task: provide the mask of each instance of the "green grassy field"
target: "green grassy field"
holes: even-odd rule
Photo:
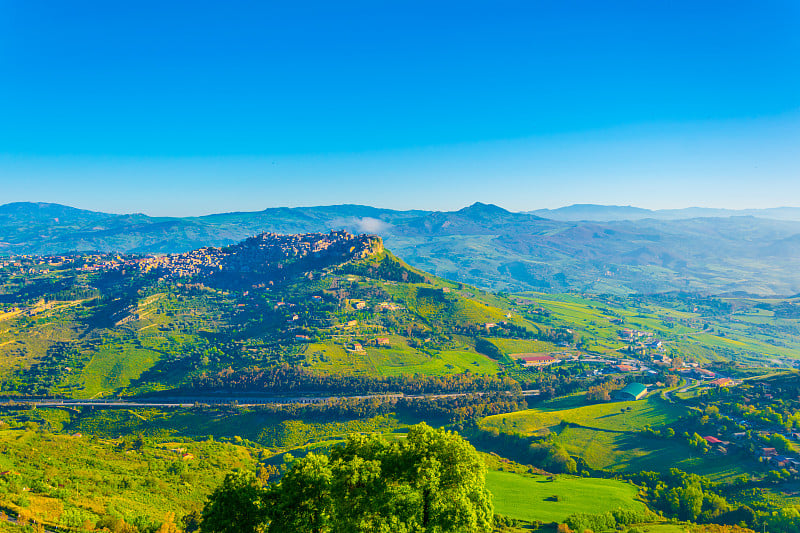
[[[156,351],[145,348],[139,348],[126,344],[112,344],[101,347],[92,357],[83,372],[84,389],[76,396],[80,398],[92,398],[101,396],[114,390],[128,386],[132,380],[136,379],[146,370],[150,368],[158,361],[160,354]]]
[[[555,481],[548,481],[548,477],[536,475],[523,475],[515,473],[490,470],[486,475],[487,486],[492,493],[496,512],[509,517],[528,521],[561,522],[568,516],[575,513],[600,513],[620,508],[644,510],[646,505],[636,499],[638,489],[633,485],[615,480],[592,478],[582,478],[562,475],[556,476]],[[558,496],[558,501],[551,501],[553,496]]]
[[[515,431],[527,434],[536,434],[545,429],[553,429],[564,421],[592,428],[624,432],[641,430],[645,425],[655,425],[667,423],[676,420],[682,411],[679,407],[662,400],[656,395],[651,395],[644,400],[627,402],[611,402],[565,408],[557,403],[546,404],[542,407],[508,414],[491,416],[484,419],[481,424],[496,427],[502,431]],[[575,396],[572,401],[579,400],[581,396]]]
[[[614,402],[574,407],[575,403],[580,402],[581,395],[556,400],[540,408],[487,417],[480,422],[485,427],[493,427],[503,432],[542,436],[549,435],[571,455],[582,458],[591,468],[622,472],[649,470],[665,471],[673,467],[687,471],[708,476],[716,480],[728,479],[745,472],[753,465],[733,456],[723,457],[712,455],[698,457],[686,443],[677,439],[667,440],[642,436],[639,432],[645,425],[657,426],[675,421],[683,411],[680,407],[660,399],[656,394],[635,402]],[[567,426],[560,425],[562,421],[569,422]]]
[[[495,338],[488,338],[488,340],[498,348],[502,352],[506,355],[518,353],[533,353],[557,351],[562,351],[563,349],[550,342],[538,340],[517,339]]]
[[[595,299],[569,294],[524,293],[522,297],[531,298],[540,306],[548,310],[551,315],[545,322],[566,324],[582,334],[588,351],[611,354],[624,345],[618,340],[617,331],[624,327],[652,332],[667,343],[668,347],[683,356],[705,362],[732,358],[747,363],[763,363],[771,358],[796,359],[800,353],[800,321],[793,319],[779,319],[769,312],[748,308],[717,316],[705,316],[699,312],[682,311],[651,302],[634,304],[607,301],[599,297]],[[744,303],[751,305],[759,301],[729,299],[734,305]],[[711,329],[704,329],[708,324]]]
[[[466,349],[459,349],[427,352],[411,348],[401,336],[390,336],[391,347],[365,347],[362,352],[347,350],[340,345],[329,342],[319,343],[312,343],[306,346],[304,354],[307,365],[314,370],[323,373],[338,373],[350,375],[396,376],[404,374],[439,375],[458,373],[467,371],[476,374],[496,374],[498,370],[497,364],[485,356]]]
[[[342,439],[352,433],[361,433],[393,431],[400,424],[393,416],[383,415],[367,418],[324,421],[303,421],[258,410],[186,410],[164,411],[152,409],[129,410],[121,409],[95,412],[87,410],[61,423],[70,430],[107,437],[141,434],[159,440],[183,437],[201,440],[230,438],[235,436],[271,448],[281,449],[300,446],[312,441],[336,439]]]

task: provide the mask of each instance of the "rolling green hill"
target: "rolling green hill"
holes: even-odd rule
[[[479,203],[451,212],[401,211],[354,205],[267,209],[257,212],[216,214],[200,217],[150,217],[140,214],[117,215],[80,210],[55,204],[17,203],[0,206],[0,255],[65,253],[76,251],[95,251],[125,253],[178,253],[209,245],[226,246],[263,231],[285,234],[341,230],[379,234],[398,256],[429,273],[494,290],[629,294],[682,290],[718,294],[740,291],[763,295],[788,295],[800,292],[800,281],[795,266],[800,249],[797,244],[800,226],[795,212],[747,212],[748,216],[731,216],[731,212],[695,211],[661,220],[652,217],[601,221],[545,212],[560,220],[553,220],[527,213],[513,213],[493,205]]]
[[[519,353],[550,353],[589,357],[637,358],[650,365],[652,356],[676,357],[701,363],[735,361],[752,366],[792,366],[800,349],[800,314],[796,300],[746,297],[711,298],[685,293],[624,297],[537,293],[498,295],[424,273],[392,255],[376,237],[356,237],[342,232],[301,236],[264,235],[224,248],[205,248],[173,256],[98,254],[16,258],[0,261],[0,386],[6,394],[41,395],[86,398],[149,393],[202,386],[241,387],[240,377],[286,366],[302,374],[297,378],[319,391],[332,391],[331,375],[362,379],[359,390],[377,386],[373,379],[389,382],[414,376],[511,376],[523,381],[538,381],[541,372],[523,368],[508,356]],[[657,350],[620,337],[623,329],[641,331],[663,343]],[[257,390],[300,392],[285,382]]]

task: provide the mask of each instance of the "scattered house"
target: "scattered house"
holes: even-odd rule
[[[631,372],[636,370],[634,367],[626,364],[621,364],[619,365],[615,365],[614,368],[615,368],[622,372]]]
[[[746,432],[735,432],[737,433],[733,433],[733,437],[738,440],[742,439],[746,437]]]
[[[717,375],[713,372],[705,369],[699,368],[695,368],[694,372],[698,379],[705,380],[713,380]]]
[[[615,399],[626,401],[638,400],[644,398],[648,392],[646,386],[640,383],[631,383],[615,393]]]
[[[535,355],[515,354],[513,357],[519,360],[523,361],[523,365],[527,367],[532,366],[537,367],[546,366],[554,363],[560,360],[548,355]]]
[[[714,380],[710,382],[710,384],[719,387],[729,387],[734,385],[734,380],[730,378],[722,377],[724,378],[719,378]]]
[[[703,438],[708,444],[713,445],[719,445],[723,444],[723,441],[713,436],[704,436]]]
[[[376,346],[382,346],[386,347],[390,346],[390,338],[380,337],[375,340]]]
[[[303,342],[310,342],[311,340],[311,338],[310,337],[306,335],[301,335],[299,334],[294,336],[295,340]]]
[[[365,351],[363,347],[360,343],[353,343],[351,349],[351,351],[361,353]]]
[[[772,465],[782,468],[787,468],[797,466],[800,462],[790,457],[777,455],[769,457],[768,462]]]
[[[759,450],[760,456],[760,457],[765,458],[771,457],[773,456],[777,456],[777,452],[775,448],[764,447]]]

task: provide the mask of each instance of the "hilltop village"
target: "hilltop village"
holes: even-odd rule
[[[800,478],[800,420],[794,362],[781,347],[789,318],[773,317],[778,304],[746,299],[721,300],[693,294],[616,296],[535,292],[512,295],[493,293],[416,270],[386,250],[378,237],[335,232],[298,235],[259,234],[237,244],[169,255],[71,254],[44,257],[16,256],[0,260],[0,351],[8,362],[1,386],[11,402],[7,423],[69,428],[69,438],[79,440],[101,428],[115,439],[130,425],[144,435],[121,437],[112,444],[132,456],[151,445],[161,461],[180,461],[169,470],[185,476],[209,457],[195,441],[175,443],[171,417],[191,417],[191,431],[252,416],[269,423],[236,422],[237,437],[224,436],[226,444],[259,451],[258,471],[266,484],[279,478],[287,469],[269,459],[296,447],[323,445],[344,431],[404,431],[406,420],[428,420],[452,428],[484,450],[495,474],[522,476],[513,483],[528,483],[526,476],[580,475],[575,480],[610,478],[639,484],[641,501],[670,519],[724,522],[728,513],[744,513],[737,523],[758,523],[740,507],[749,500],[729,487],[788,491]],[[692,491],[699,486],[714,507],[673,508],[661,491]],[[731,483],[669,473],[675,464],[689,472],[736,472]],[[747,341],[738,328],[755,328],[767,342]],[[23,468],[9,462],[0,485]],[[583,519],[565,514],[559,517],[577,528]],[[491,490],[503,499],[509,497],[496,479]],[[148,411],[136,408],[139,401],[162,406]],[[536,514],[515,514],[513,507],[503,511],[526,521]],[[644,474],[638,460],[661,472]],[[110,411],[93,411],[98,402],[108,402]],[[48,409],[60,409],[59,414],[45,423]],[[771,320],[782,320],[774,330],[767,327]],[[13,511],[25,513],[12,497]],[[87,402],[83,412],[72,402]],[[797,305],[789,299],[779,309]]]

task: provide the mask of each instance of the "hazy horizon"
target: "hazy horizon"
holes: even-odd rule
[[[639,209],[656,213],[661,212],[700,210],[713,210],[738,212],[762,211],[788,209],[795,209],[800,210],[800,205],[781,205],[759,208],[748,207],[742,208],[731,208],[725,207],[692,205],[684,207],[670,207],[653,209],[634,205],[599,204],[591,203],[576,203],[552,207],[537,207],[529,209],[519,210],[508,209],[502,205],[476,200],[468,204],[452,209],[427,209],[411,207],[405,208],[392,208],[381,205],[347,203],[331,204],[299,205],[273,205],[250,210],[214,211],[206,213],[192,214],[174,214],[166,213],[152,214],[142,210],[124,211],[115,211],[100,209],[95,209],[57,202],[48,202],[33,200],[17,200],[1,203],[0,207],[13,204],[44,204],[59,205],[82,210],[106,213],[113,215],[129,215],[140,214],[152,217],[159,217],[190,218],[232,213],[255,213],[271,209],[289,208],[294,209],[308,209],[345,206],[361,206],[371,208],[400,211],[454,212],[478,204],[494,205],[512,213],[532,213],[540,211],[557,211],[572,208],[582,208]]]
[[[180,216],[217,212],[262,210],[265,206],[364,204],[400,209],[454,210],[478,200],[518,212],[581,203],[634,205],[652,209],[689,207],[762,208],[790,203],[800,194],[800,39],[800,4],[792,2],[741,3],[684,1],[661,5],[622,1],[602,5],[518,2],[482,3],[309,3],[302,6],[200,2],[185,6],[147,1],[129,5],[89,1],[66,4],[47,2],[6,4],[0,11],[0,71],[0,201],[47,201],[98,210]]]

